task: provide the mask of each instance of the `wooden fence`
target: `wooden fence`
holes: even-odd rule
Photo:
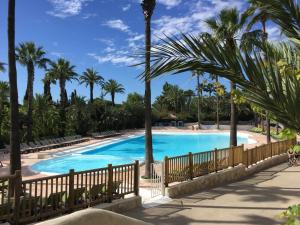
[[[21,176],[12,176],[7,178],[4,186],[1,186],[0,213],[0,221],[12,221],[20,223],[28,223],[41,220],[47,218],[61,214],[68,213],[81,208],[85,208],[93,205],[107,202],[111,202],[115,199],[124,198],[125,195],[132,194],[138,195],[139,161],[134,162],[136,163],[117,166],[107,165],[109,167],[97,169],[77,172],[70,170],[68,174],[59,175],[21,181]],[[9,194],[9,179],[13,180],[15,189],[13,194]]]
[[[291,139],[289,140],[281,141],[263,145],[250,149],[245,150],[243,145],[235,147],[226,148],[222,149],[217,149],[210,151],[184,155],[180,156],[172,157],[165,157],[164,161],[165,169],[165,184],[167,187],[169,183],[176,182],[180,182],[192,179],[209,173],[218,171],[229,167],[233,167],[241,163],[242,163],[248,167],[249,166],[260,161],[273,156],[282,154],[287,152],[290,147],[296,144],[296,139]]]

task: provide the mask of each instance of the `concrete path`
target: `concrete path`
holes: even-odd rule
[[[262,224],[269,225],[282,224],[276,216],[290,205],[296,204],[300,204],[300,166],[296,167],[287,167],[287,163],[265,170],[245,180],[206,191],[188,195],[175,199],[170,203],[146,209],[140,208],[126,213],[127,216],[133,217],[153,224],[162,225],[194,225],[198,224],[205,225],[226,225],[230,224],[239,225],[252,225]]]

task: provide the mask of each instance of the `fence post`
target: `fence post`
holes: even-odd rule
[[[192,181],[194,176],[193,175],[193,170],[194,172],[193,167],[193,155],[190,151],[189,154],[189,172],[190,178]]]
[[[139,194],[139,162],[140,161],[136,160],[134,166],[134,192],[137,197]]]
[[[273,145],[271,141],[270,146],[271,158],[273,157]]]
[[[217,156],[217,148],[215,148],[214,153],[214,169],[216,173],[218,170]]]
[[[75,173],[74,169],[70,169],[69,172],[69,199],[68,206],[69,210],[72,210],[74,206],[75,199],[74,192],[74,173]]]
[[[165,175],[164,179],[165,185],[165,187],[168,187],[169,179],[169,161],[167,156],[165,156],[164,161],[165,171],[164,169]]]
[[[15,224],[19,224],[20,210],[20,198],[22,191],[22,180],[21,171],[19,170],[18,169],[15,173],[15,177],[13,179],[14,181],[12,182],[14,186],[14,216],[13,221],[14,219]]]
[[[235,165],[235,161],[234,158],[235,160],[234,153],[235,148],[234,150],[233,146],[230,147],[231,157],[231,164],[233,168]]]
[[[165,167],[164,160],[161,165],[161,171],[162,169],[161,176],[161,190],[162,196],[165,196]]]
[[[113,196],[113,171],[112,164],[108,164],[108,192],[107,190],[108,194],[107,192],[108,198],[108,202],[112,202]]]

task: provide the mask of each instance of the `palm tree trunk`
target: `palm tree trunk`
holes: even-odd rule
[[[29,142],[33,140],[32,130],[33,128],[33,120],[32,116],[33,110],[33,92],[34,74],[34,67],[33,63],[29,63],[27,67],[28,77],[28,96],[27,107],[28,105],[27,112],[27,142]]]
[[[59,136],[62,137],[63,137],[65,133],[66,121],[65,109],[66,105],[65,82],[64,78],[59,80],[60,88],[60,123]]]
[[[271,141],[271,133],[270,128],[271,130],[270,125],[270,118],[268,114],[268,112],[266,112],[266,129],[267,143],[270,143]]]
[[[145,20],[145,75],[146,73],[145,80],[145,151],[145,177],[150,177],[150,172],[151,162],[152,164],[154,160],[153,157],[152,136],[152,128],[151,107],[151,83],[150,78],[151,80],[150,69],[150,61],[151,39],[151,17],[147,17],[149,18]]]
[[[90,102],[93,103],[93,91],[94,87],[93,83],[90,83]]]
[[[45,96],[50,103],[52,101],[51,90],[51,81],[47,80],[45,80],[44,83],[44,98]]]
[[[198,117],[198,129],[202,128],[201,127],[201,105],[200,107],[201,103],[200,88],[200,82],[199,75],[197,75],[197,89],[198,99],[197,103]]]
[[[219,96],[217,93],[216,98],[216,121],[217,129],[220,129],[219,120]],[[216,81],[218,84],[218,77],[216,74]]]
[[[233,96],[231,93],[231,99],[230,97],[231,105],[231,112],[230,129],[230,146],[237,146],[237,121],[236,110],[236,106],[234,102]],[[231,92],[235,90],[236,88],[236,87],[235,83],[231,81]]]
[[[112,107],[113,106],[115,106],[115,93],[111,92]]]
[[[269,114],[270,113],[266,112],[266,129],[267,143],[270,143],[271,141],[271,133],[270,129],[271,129],[270,125],[270,121]],[[263,37],[263,41],[266,42],[268,38],[268,35],[266,31],[266,19],[264,16],[262,19],[262,27]],[[266,55],[265,54],[265,59],[267,59]]]
[[[10,116],[11,120],[10,135],[10,148],[11,146],[10,155],[10,174],[14,174],[16,170],[20,170],[21,168],[20,146],[19,133],[19,111],[18,100],[17,77],[16,65],[15,52],[15,0],[9,0],[8,5],[8,57],[9,73],[10,95]]]

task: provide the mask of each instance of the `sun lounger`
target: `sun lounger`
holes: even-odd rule
[[[97,135],[93,135],[92,133],[93,138],[97,139],[101,139],[111,137],[117,136],[121,135],[121,133],[114,131],[107,131],[103,132],[99,133],[101,134],[97,133],[95,134]]]

